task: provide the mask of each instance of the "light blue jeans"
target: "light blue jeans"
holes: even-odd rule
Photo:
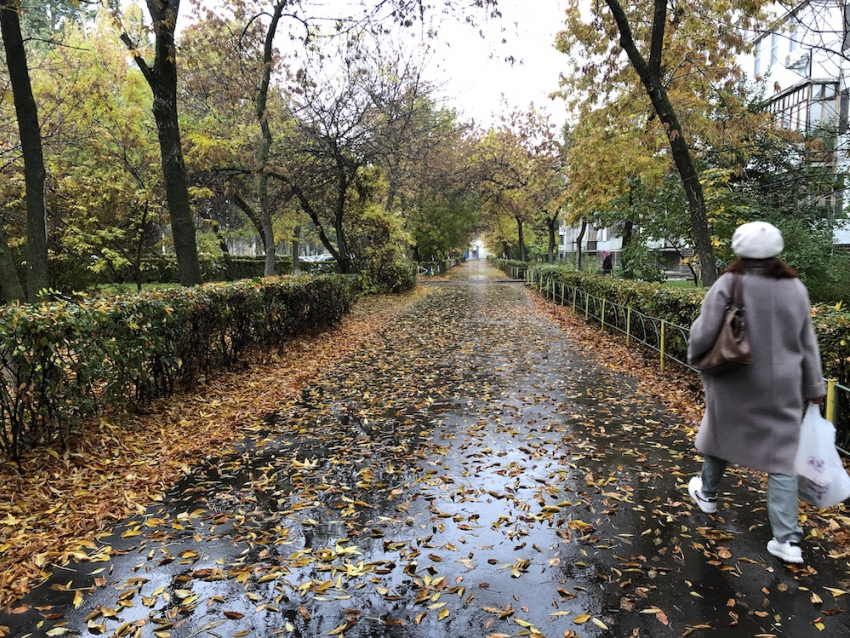
[[[800,542],[803,537],[803,532],[798,522],[798,488],[796,475],[768,473],[767,509],[773,536],[779,543],[794,541]],[[702,492],[705,497],[717,496],[720,482],[728,464],[726,461],[710,455],[704,455],[704,459],[702,471]]]

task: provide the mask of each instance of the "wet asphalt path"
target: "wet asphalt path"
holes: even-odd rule
[[[466,263],[452,281],[440,284],[356,353],[248,433],[241,449],[211,452],[209,461],[143,514],[97,540],[89,559],[59,570],[26,599],[35,607],[26,614],[0,616],[15,636],[255,636],[434,637],[579,636],[583,637],[670,636],[850,636],[848,561],[829,557],[833,549],[817,538],[806,540],[804,568],[785,567],[763,549],[770,536],[759,478],[740,473],[730,475],[720,516],[705,516],[689,503],[684,484],[699,466],[685,429],[637,391],[634,382],[599,364],[594,353],[582,352],[530,303],[530,293],[519,284],[492,282],[501,276],[483,262]]]

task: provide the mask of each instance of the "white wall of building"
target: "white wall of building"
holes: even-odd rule
[[[848,76],[850,69],[850,41],[847,34],[850,6],[844,8],[842,0],[809,0],[790,13],[778,9],[772,31],[753,35],[754,45],[752,53],[740,57],[740,63],[749,77],[765,83],[765,97],[772,99],[778,125],[797,130],[813,130],[819,127],[836,127],[843,117],[845,124],[839,127],[837,143],[836,172],[850,176],[850,135],[846,126],[848,103]],[[849,199],[845,196],[837,198],[834,223],[834,239],[836,244],[850,244],[850,223],[846,219]]]

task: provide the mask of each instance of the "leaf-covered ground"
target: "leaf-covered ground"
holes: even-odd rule
[[[371,298],[361,301],[339,328],[290,342],[279,352],[266,353],[249,361],[249,367],[215,377],[193,391],[154,404],[147,413],[117,421],[108,415],[88,425],[84,432],[63,449],[42,450],[25,459],[21,470],[4,458],[0,464],[0,609],[11,606],[49,571],[86,552],[95,535],[130,515],[140,513],[213,450],[220,450],[243,439],[244,431],[278,408],[281,402],[296,395],[306,384],[358,347],[374,331],[427,292],[421,288],[414,293],[402,296]]]
[[[21,521],[43,536],[36,554],[53,575],[0,618],[10,635],[201,636],[559,636],[849,636],[845,593],[850,591],[843,512],[808,513],[805,567],[786,567],[763,549],[770,536],[760,476],[738,471],[729,476],[719,516],[708,517],[690,504],[684,484],[700,465],[690,446],[699,414],[692,377],[672,374],[662,381],[640,357],[514,284],[493,283],[501,275],[482,263],[472,261],[395,314],[376,314],[344,354],[329,354],[309,383],[292,384],[272,360],[263,369],[215,382],[235,385],[170,403],[173,415],[136,444],[102,444],[96,466],[121,478],[105,487],[77,481],[77,502],[59,490],[64,509],[42,514],[36,509],[9,510],[5,529],[22,535]],[[110,491],[124,491],[122,504],[108,510],[118,523],[113,532],[90,536],[93,523],[75,514]],[[48,542],[49,521],[83,536],[67,565]],[[40,475],[48,506],[52,481],[66,481],[85,461],[69,454]],[[161,460],[142,453],[157,437],[165,441],[160,482],[149,483]],[[174,483],[182,467],[183,477],[155,502],[159,486]],[[16,544],[10,568],[27,556]],[[193,452],[180,453],[188,435],[195,439]],[[195,466],[199,448],[207,460]]]

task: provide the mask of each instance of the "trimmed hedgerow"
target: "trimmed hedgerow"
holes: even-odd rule
[[[623,280],[611,277],[583,274],[556,266],[535,266],[534,271],[537,278],[542,276],[556,282],[563,282],[568,285],[578,287],[593,296],[606,299],[688,329],[698,315],[706,288],[679,288],[662,284]],[[850,382],[850,314],[840,311],[840,307],[817,304],[812,307],[812,320],[819,342],[825,374],[828,378],[834,378],[844,385]]]
[[[540,265],[534,266],[525,265],[534,271],[535,280],[544,279],[578,288],[592,296],[605,299],[688,329],[698,315],[706,290],[702,288],[679,288],[657,283],[650,283],[620,279],[598,275],[587,275],[559,266]],[[841,311],[841,307],[817,304],[812,307],[812,321],[818,340],[825,377],[835,379],[844,387],[850,387],[850,314]],[[837,397],[837,413],[838,441],[843,447],[850,443],[850,392],[838,392]],[[507,272],[517,263],[495,261],[495,265]]]
[[[31,446],[65,439],[84,417],[98,413],[105,405],[139,407],[158,397],[169,396],[176,388],[191,385],[202,375],[236,362],[247,349],[258,344],[272,348],[294,335],[339,322],[350,309],[358,288],[355,278],[332,274],[300,278],[282,277],[203,285],[196,287],[74,302],[0,307],[0,450],[16,459]]]

